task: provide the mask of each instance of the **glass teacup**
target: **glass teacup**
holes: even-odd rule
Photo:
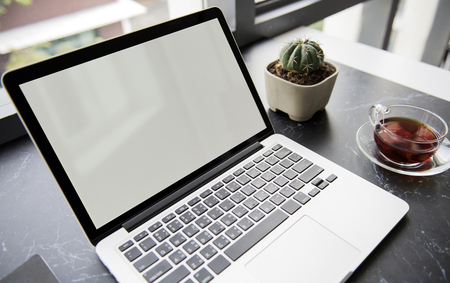
[[[432,112],[416,106],[406,105],[393,105],[385,106],[378,104],[371,107],[369,111],[370,120],[374,128],[374,138],[379,151],[384,158],[398,165],[405,166],[417,166],[429,160],[438,150],[448,131],[448,127],[445,121],[439,116]]]

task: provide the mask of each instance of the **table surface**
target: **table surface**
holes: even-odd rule
[[[397,103],[421,105],[440,114],[449,124],[450,120],[450,102],[438,98],[338,63],[340,71],[331,99],[325,110],[317,113],[310,121],[301,123],[292,121],[283,113],[267,110],[276,132],[285,135],[404,200],[410,205],[410,211],[362,264],[347,282],[450,282],[450,170],[434,176],[424,177],[414,177],[401,175],[385,170],[372,163],[359,151],[355,137],[357,129],[368,120],[368,109],[377,102],[386,105]],[[29,138],[25,136],[0,146],[0,280],[35,254],[40,254],[62,282],[115,282],[112,276],[99,260],[93,247],[87,239],[43,160]],[[269,39],[243,49],[243,55],[256,86],[265,104],[263,73],[264,64],[272,59],[270,53],[280,43],[276,40]],[[379,209],[384,209],[381,202]]]

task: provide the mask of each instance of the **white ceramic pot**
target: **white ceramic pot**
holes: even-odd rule
[[[277,60],[270,63],[265,70],[265,78],[266,94],[269,106],[272,111],[281,111],[287,113],[292,120],[301,122],[309,120],[316,112],[325,108],[330,98],[339,70],[337,66],[329,62],[325,62],[336,69],[336,72],[318,84],[307,86],[295,84],[285,80],[275,75],[271,74],[268,70],[271,66],[277,63]]]

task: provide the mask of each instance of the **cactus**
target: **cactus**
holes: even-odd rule
[[[324,53],[319,44],[311,40],[307,39],[304,40],[300,39],[291,41],[283,47],[280,53],[279,60],[285,70],[291,71],[295,71],[302,74],[314,72],[316,70],[323,64],[324,58]]]

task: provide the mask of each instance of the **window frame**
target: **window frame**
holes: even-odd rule
[[[233,34],[240,48],[261,39],[273,37],[297,27],[310,25],[327,17],[341,11],[360,3],[365,2],[365,0],[342,0],[338,1],[330,0],[270,0],[258,3],[253,0],[235,0],[236,10],[236,29]]]

